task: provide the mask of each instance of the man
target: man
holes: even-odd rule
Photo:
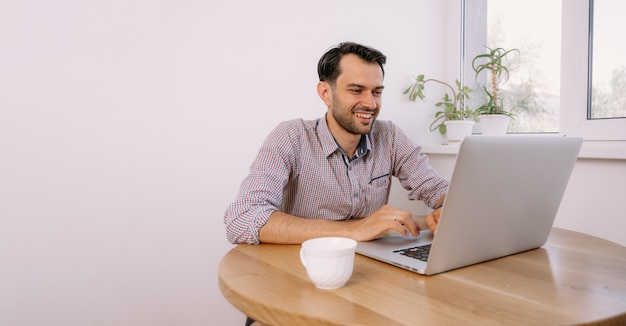
[[[435,210],[426,217],[426,224],[434,233],[448,184],[428,163],[428,159],[396,125],[388,121],[376,121],[382,102],[385,56],[377,50],[356,43],[346,42],[331,49],[322,56],[318,64],[319,81],[316,92],[328,108],[324,118],[307,121],[300,119],[282,122],[267,137],[241,186],[237,199],[227,208],[224,219],[228,241],[235,243],[269,243],[298,244],[310,238],[326,236],[344,236],[360,241],[373,240],[387,230],[395,230],[405,235],[419,236],[419,228],[413,220],[410,212],[387,205],[392,176],[397,177],[403,187],[409,191],[408,198],[415,200],[421,200]]]

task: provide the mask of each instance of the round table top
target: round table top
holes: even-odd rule
[[[540,248],[471,266],[431,276],[420,275],[356,254],[353,276],[344,287],[336,290],[319,290],[313,285],[299,259],[299,245],[238,245],[224,256],[219,267],[219,283],[221,291],[227,300],[246,315],[270,325],[457,325],[548,325],[593,324],[626,325],[626,248],[612,242],[577,232],[554,228],[546,244]]]

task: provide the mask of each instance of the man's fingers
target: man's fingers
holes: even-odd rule
[[[435,234],[437,226],[438,220],[438,216],[437,216],[433,213],[432,213],[425,217],[425,223],[432,233]]]

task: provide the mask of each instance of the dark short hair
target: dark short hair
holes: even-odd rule
[[[365,61],[371,63],[377,63],[381,68],[384,77],[384,65],[386,62],[386,56],[376,49],[352,42],[343,42],[327,51],[320,59],[318,63],[318,73],[320,81],[326,81],[334,85],[337,79],[341,73],[339,65],[340,59],[347,54],[354,54]]]

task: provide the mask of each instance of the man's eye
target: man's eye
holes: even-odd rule
[[[361,92],[361,90],[357,89],[352,89],[349,91],[355,94],[360,94]]]

